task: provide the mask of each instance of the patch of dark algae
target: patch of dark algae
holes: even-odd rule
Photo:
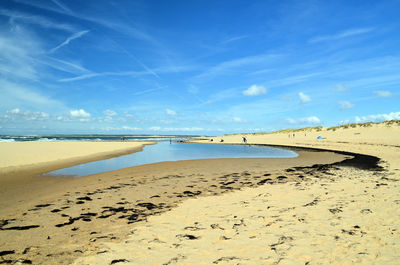
[[[331,167],[338,166],[351,167],[364,170],[379,171],[384,171],[383,167],[379,165],[381,159],[374,156],[356,153],[336,150],[323,149],[308,147],[297,147],[281,145],[272,145],[260,144],[260,146],[266,146],[273,147],[282,148],[293,151],[301,151],[324,152],[331,152],[342,155],[351,156],[353,158],[349,158],[342,161],[330,164],[316,164],[310,167],[304,167],[307,168],[316,168],[327,169]]]

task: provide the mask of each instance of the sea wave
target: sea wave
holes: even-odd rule
[[[56,141],[59,139],[53,138],[40,138],[37,140],[35,141],[44,142],[49,142]]]
[[[15,140],[13,139],[1,139],[0,137],[0,142],[15,142]]]

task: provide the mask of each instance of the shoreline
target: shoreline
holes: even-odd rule
[[[86,141],[78,142],[55,142],[22,142],[0,143],[0,145],[3,149],[0,155],[2,162],[0,165],[0,175],[17,174],[23,174],[27,172],[30,174],[37,174],[44,173],[62,168],[68,167],[95,161],[103,160],[128,154],[136,152],[142,151],[144,146],[157,143],[153,141],[141,142],[105,142]],[[39,151],[39,148],[49,148],[43,145],[51,146],[52,150],[43,150],[34,156],[40,157],[44,151],[45,152],[57,151],[55,157],[44,160],[35,159],[30,156],[26,157],[25,159],[31,162],[21,162],[20,158],[16,158],[20,153],[12,154],[12,158],[8,158],[10,150],[14,149],[18,152],[26,152],[30,153]],[[71,148],[83,148],[79,145],[85,144],[89,146],[84,148],[91,148],[96,145],[101,146],[92,152],[81,152],[80,150],[69,154],[58,157],[57,156],[60,152],[64,152],[63,147],[70,144],[75,145]],[[27,144],[33,145],[27,150],[20,150],[20,147],[13,148],[13,145],[25,145]],[[125,145],[124,147],[112,148],[108,146],[104,150],[100,149],[105,145],[109,145],[112,144]],[[10,163],[7,164],[7,160],[15,161],[18,159],[18,162]],[[57,145],[57,149],[54,149],[53,145]]]
[[[285,149],[296,152],[297,150],[311,152],[313,151],[318,152],[330,152],[342,155],[348,156],[352,156],[354,158],[347,159],[343,161],[337,163],[337,165],[353,167],[360,169],[375,170],[383,170],[383,167],[377,165],[382,162],[382,159],[377,156],[340,150],[331,149],[325,148],[309,147],[300,145],[267,144],[257,143],[245,144],[247,145],[262,146]],[[199,142],[197,141],[191,142],[190,141],[187,143],[208,144],[243,145],[242,143],[219,143]]]

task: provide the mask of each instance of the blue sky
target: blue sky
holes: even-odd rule
[[[332,126],[344,123],[400,119],[400,28],[400,1],[147,1],[6,0],[0,2],[0,134],[95,133],[138,134],[188,134],[217,135],[228,133],[270,131],[286,128],[310,126]]]

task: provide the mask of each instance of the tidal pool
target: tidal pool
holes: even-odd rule
[[[264,146],[248,145],[231,145],[209,144],[202,144],[159,142],[158,144],[145,146],[142,151],[109,159],[97,161],[61,169],[47,173],[44,175],[61,176],[67,176],[80,177],[129,167],[160,162],[171,161],[220,158],[290,158],[299,156],[295,152],[288,150]]]

